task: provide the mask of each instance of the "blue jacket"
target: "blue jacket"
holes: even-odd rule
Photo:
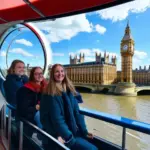
[[[47,95],[43,95],[41,99],[40,108],[41,121],[44,130],[56,138],[59,136],[60,136],[66,141],[70,140],[69,141],[67,145],[69,147],[71,147],[75,142],[75,137],[70,129],[69,129],[65,119],[64,101],[62,97],[63,96],[55,96]],[[72,107],[74,114],[75,120],[79,131],[81,135],[85,136],[87,135],[87,131],[85,123],[83,116],[79,112],[79,108],[78,103],[76,99],[70,91],[69,94],[67,94],[71,102]]]
[[[21,87],[27,82],[28,82],[28,77],[24,75],[20,77],[18,75],[12,74],[10,74],[6,76],[6,80],[4,82],[4,88],[7,102],[10,103],[10,104],[15,106],[16,104],[16,94],[17,90]]]
[[[83,100],[81,95],[78,91],[77,94],[75,97],[76,98],[78,103],[83,103]]]

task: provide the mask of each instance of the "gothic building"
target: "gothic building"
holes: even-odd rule
[[[121,82],[125,82],[132,83],[132,78],[133,80],[132,73],[132,58],[134,54],[134,41],[131,36],[131,33],[130,28],[128,23],[127,26],[128,27],[126,27],[124,36],[121,42],[121,60],[122,60],[121,64],[122,68],[121,77]]]
[[[143,70],[140,65],[139,69],[132,70],[132,58],[134,54],[134,41],[131,35],[131,32],[130,27],[128,22],[126,29],[125,28],[125,33],[121,42],[120,50],[121,54],[121,58],[122,62],[121,61],[122,69],[121,71],[117,71],[117,82],[127,82],[132,83],[132,82],[138,85],[149,85],[150,83],[150,65],[148,69],[147,70],[145,65]]]
[[[138,70],[137,67],[134,71],[133,69],[133,82],[137,84],[138,85],[150,85],[150,65],[149,68],[148,67],[147,69],[145,65],[143,69],[142,69],[141,65]]]
[[[30,72],[33,67],[30,66],[30,64],[27,64],[27,66],[25,66],[25,74],[28,76],[30,76]]]
[[[68,65],[64,65],[65,68],[67,72],[67,74],[72,81],[74,83],[78,83],[95,84],[99,85],[98,84],[102,85],[115,83],[116,81],[117,76],[116,65],[116,57],[112,57],[111,60],[111,62],[109,62],[109,55],[106,54],[106,51],[103,58],[101,55],[102,54],[95,53],[95,61],[91,62],[85,62],[85,56],[80,53],[79,60],[76,55],[73,59],[70,55],[70,64]]]
[[[84,59],[85,57],[83,53],[83,57],[81,54],[81,52],[78,60],[77,55],[73,58],[72,57],[70,54],[70,64],[77,64],[85,62],[84,61]]]

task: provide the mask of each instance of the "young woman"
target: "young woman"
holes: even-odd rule
[[[61,136],[63,140],[62,142],[72,150],[97,150],[97,148],[86,140],[86,138],[93,138],[93,135],[87,131],[85,123],[83,116],[79,113],[79,108],[78,103],[75,97],[77,94],[74,87],[68,77],[62,65],[58,64],[56,64],[51,68],[50,79],[47,87],[45,90],[41,100],[41,107],[40,111],[41,115],[41,120],[43,127],[43,129],[54,137],[56,138],[59,136]],[[55,150],[56,148],[54,144],[49,142],[51,147]]]
[[[4,82],[4,86],[5,94],[7,102],[14,106],[16,106],[16,94],[17,90],[21,87],[27,82],[28,82],[28,78],[25,74],[24,67],[25,69],[25,65],[23,61],[19,60],[14,60],[11,65],[9,69],[8,68],[8,73],[6,77],[6,80]]]
[[[47,83],[43,76],[43,72],[42,68],[38,67],[33,67],[35,68],[32,68],[30,73],[29,82],[28,82],[22,87],[17,91],[17,115],[26,119],[31,122],[36,124],[38,127],[42,128],[42,126],[40,122],[40,116],[39,112],[40,106],[40,102],[41,94],[44,88],[46,87]]]

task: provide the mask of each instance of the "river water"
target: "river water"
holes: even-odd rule
[[[148,123],[150,124],[150,96],[140,96],[134,97],[118,96],[99,94],[95,94],[81,93],[83,97],[84,101],[84,103],[79,106],[84,107],[102,112],[109,113],[113,115],[121,116]],[[87,117],[86,116],[86,121],[89,131],[96,135],[97,135],[114,143],[121,145],[122,133],[122,127],[121,127],[108,123]],[[142,133],[127,129],[126,140],[126,148],[129,150],[150,150],[150,135],[147,135]]]

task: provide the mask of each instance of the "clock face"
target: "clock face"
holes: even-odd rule
[[[128,49],[128,45],[124,45],[123,48],[123,50],[127,50]]]

